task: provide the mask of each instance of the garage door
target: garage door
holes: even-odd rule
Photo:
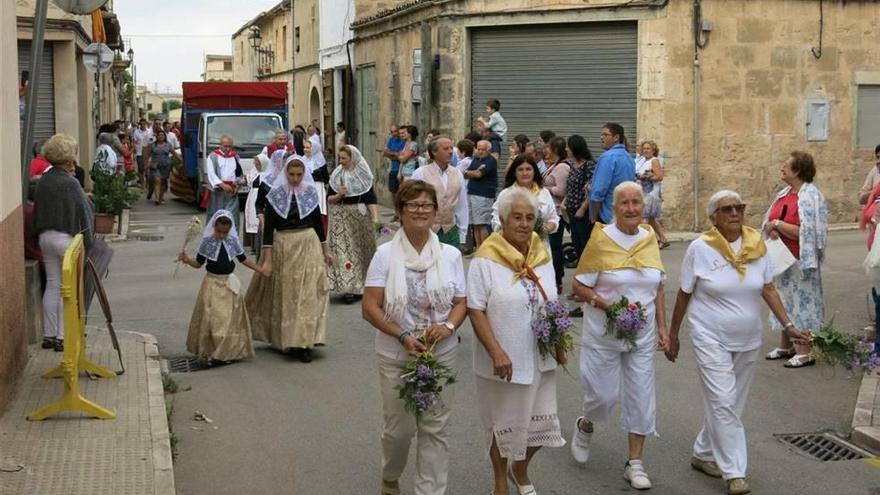
[[[508,124],[502,158],[506,161],[507,145],[513,136],[522,133],[537,141],[540,130],[549,129],[566,138],[573,134],[582,134],[596,157],[600,154],[599,137],[601,125],[606,122],[617,122],[624,126],[629,138],[636,136],[637,88],[637,22],[609,22],[550,25],[512,26],[472,30],[471,107],[473,121],[485,112],[485,102],[492,98],[500,100],[502,113]]]
[[[38,100],[34,132],[34,141],[45,140],[52,136],[55,132],[54,76],[53,59],[53,44],[48,42],[44,44],[40,74],[40,85],[38,89]],[[20,78],[23,71],[30,71],[31,49],[31,41],[18,41],[18,73]]]

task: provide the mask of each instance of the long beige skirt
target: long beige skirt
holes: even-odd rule
[[[328,301],[327,274],[322,249],[317,236],[312,228],[275,232],[273,246],[273,271],[270,277],[255,275],[252,279],[245,298],[253,330],[254,339],[268,343],[275,349],[306,348],[325,344],[326,316]]]
[[[187,350],[200,357],[226,361],[254,358],[254,352],[251,334],[251,328],[245,303],[241,295],[229,287],[229,276],[208,273],[203,280],[192,316],[187,339]]]
[[[536,370],[533,384],[528,385],[516,384],[476,376],[476,386],[481,419],[484,429],[487,456],[494,439],[503,458],[514,460],[525,460],[528,447],[560,447],[565,445],[557,414],[556,385],[556,375],[555,370],[540,372]]]

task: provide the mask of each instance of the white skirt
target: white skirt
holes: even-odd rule
[[[476,386],[480,413],[485,435],[487,456],[494,438],[502,458],[519,461],[526,459],[527,447],[561,447],[565,445],[557,415],[556,376],[555,370],[536,373],[534,382],[530,385],[516,384],[476,376]]]

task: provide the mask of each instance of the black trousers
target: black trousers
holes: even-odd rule
[[[570,224],[572,243],[577,255],[579,261],[583,252],[590,237],[592,229],[594,225],[586,215],[582,218],[570,217],[571,224]]]
[[[551,249],[552,259],[555,272],[556,282],[557,287],[563,286],[564,270],[564,258],[562,244],[563,246],[563,238],[567,223],[561,218],[560,219],[559,226],[556,232],[549,235],[549,241]]]

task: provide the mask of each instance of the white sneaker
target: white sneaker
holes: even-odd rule
[[[625,466],[624,475],[624,479],[628,481],[633,488],[640,490],[650,489],[652,486],[649,478],[642,464],[641,460],[629,460]]]
[[[579,428],[579,424],[583,417],[579,417],[576,422],[570,448],[573,458],[579,463],[585,463],[589,460],[590,454],[590,444],[592,432],[584,432]]]

